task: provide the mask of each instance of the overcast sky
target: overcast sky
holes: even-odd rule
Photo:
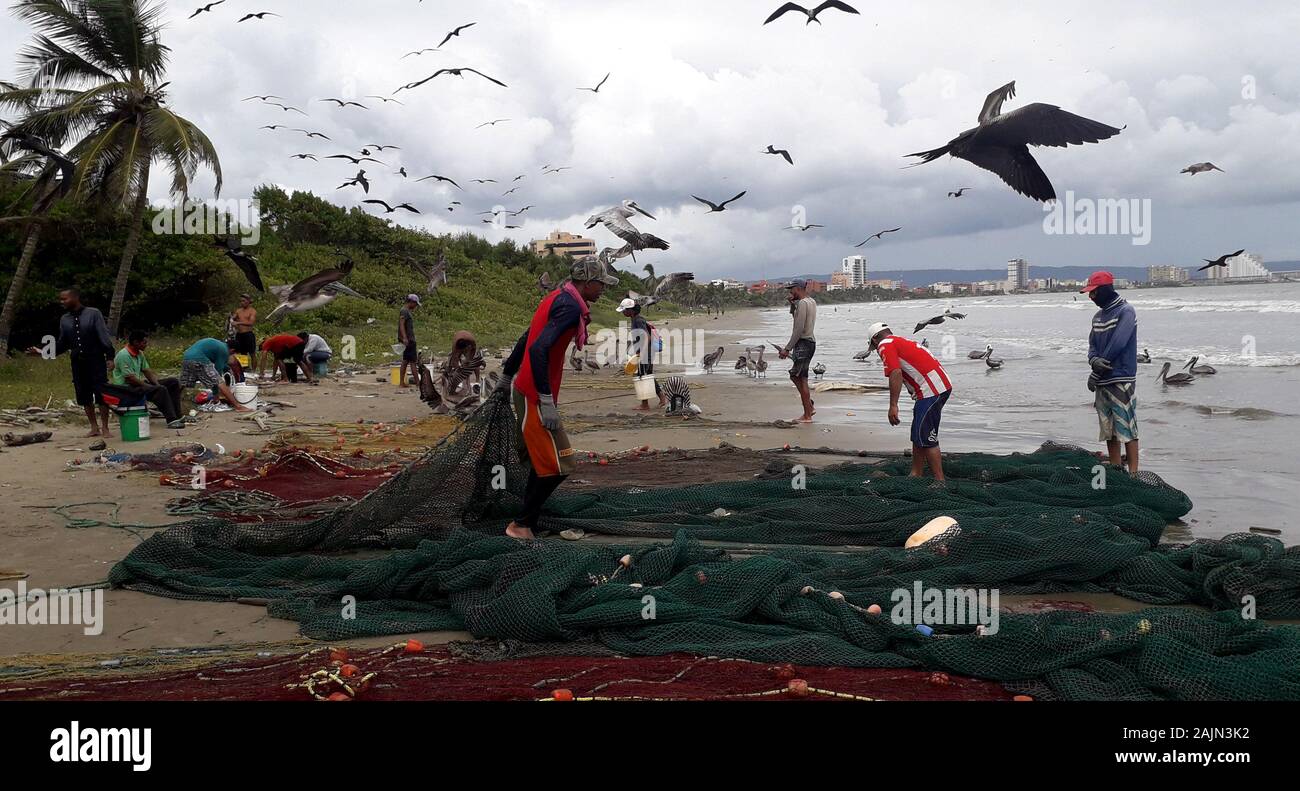
[[[169,0],[170,104],[209,133],[222,156],[225,198],[247,197],[263,182],[310,191],[349,206],[365,197],[358,189],[335,190],[357,167],[323,155],[356,152],[365,144],[399,145],[366,165],[373,197],[415,204],[424,214],[398,220],[439,233],[465,230],[525,242],[557,229],[578,233],[589,214],[631,197],[658,217],[633,221],[673,245],[638,257],[661,271],[690,269],[702,277],[756,278],[836,270],[842,257],[863,251],[872,269],[1001,267],[1013,256],[1038,265],[1186,266],[1244,247],[1268,260],[1300,259],[1300,61],[1294,52],[1300,7],[1294,0],[1048,3],[853,0],[861,16],[825,10],[820,27],[795,14],[763,26],[778,0],[427,0],[230,0],[190,21],[198,0]],[[1128,236],[1048,236],[1041,205],[1008,189],[995,175],[950,157],[908,170],[905,154],[942,145],[975,123],[986,94],[1014,78],[1019,93],[1003,110],[1043,101],[1126,130],[1095,146],[1033,149],[1061,196],[1151,200],[1151,244],[1134,246]],[[396,96],[404,106],[372,100],[444,67],[474,67],[508,84],[444,76]],[[9,15],[0,24],[7,78],[31,31]],[[474,212],[530,205],[518,231],[480,224]],[[278,94],[311,117],[240,99],[254,94]],[[691,194],[718,201],[749,191],[724,214],[707,215]],[[333,143],[258,127],[273,122],[325,132]],[[403,58],[411,50],[435,46],[453,26],[477,22],[439,51]],[[823,230],[785,230],[800,205]],[[1181,167],[1207,159],[1227,172],[1180,176]],[[852,246],[873,232],[901,225],[903,230],[856,252]],[[796,165],[758,153],[769,144],[792,151]],[[455,178],[465,189],[414,180],[433,172]],[[369,111],[321,103],[324,96],[360,100]],[[602,247],[621,243],[600,227],[591,233]],[[168,179],[156,173],[151,193],[165,199]],[[193,194],[210,198],[213,181],[205,176]],[[252,10],[284,15],[236,23]],[[320,163],[289,158],[300,151],[322,155]],[[599,95],[576,88],[593,85],[612,73]],[[960,185],[974,188],[959,200],[945,196]],[[544,165],[573,167],[559,174],[542,175]]]

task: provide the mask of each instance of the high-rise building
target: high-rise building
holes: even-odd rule
[[[1013,259],[1008,262],[1007,269],[1007,275],[1008,291],[1024,290],[1029,288],[1029,263],[1023,259]]]
[[[847,257],[842,260],[842,267],[841,271],[849,275],[849,287],[854,288],[862,287],[868,279],[868,262],[865,256],[857,255]]]
[[[533,240],[530,244],[535,255],[543,257],[550,253],[575,258],[597,254],[596,242],[592,239],[577,236],[561,231],[555,231],[542,240]]]
[[[1148,280],[1152,283],[1179,283],[1187,281],[1189,277],[1188,269],[1175,266],[1150,266],[1148,269]]]
[[[1268,279],[1272,278],[1272,273],[1262,265],[1262,260],[1257,256],[1250,253],[1243,254],[1227,260],[1228,267],[1213,267],[1206,271],[1206,276],[1212,280],[1225,280],[1239,278],[1259,278]]]

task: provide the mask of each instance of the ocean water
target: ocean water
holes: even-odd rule
[[[1196,505],[1185,526],[1170,528],[1169,538],[1218,537],[1257,526],[1281,529],[1288,544],[1300,541],[1300,304],[1300,284],[1136,289],[1121,292],[1137,309],[1139,349],[1149,349],[1154,363],[1138,367],[1138,413],[1143,465],[1188,493]],[[886,321],[897,334],[926,338],[954,382],[955,393],[944,414],[942,445],[946,451],[1026,452],[1051,439],[1103,450],[1087,381],[1087,336],[1095,307],[1085,296],[1066,294],[986,296],[902,302],[819,306],[817,361],[827,365],[826,381],[883,383],[881,364],[852,361],[853,354],[867,347],[866,328],[874,321]],[[887,399],[883,394],[819,395],[818,419],[827,425],[884,424]],[[723,368],[730,370],[742,343],[785,342],[791,321],[787,310],[773,309],[754,312],[733,336]],[[1157,383],[1158,371],[1167,360],[1175,372],[1195,354],[1219,371],[1182,387]],[[914,333],[914,325],[949,307],[968,316]],[[990,344],[1005,366],[991,371],[982,360],[967,360],[967,353]],[[768,353],[772,365],[767,386],[788,388],[787,364]]]

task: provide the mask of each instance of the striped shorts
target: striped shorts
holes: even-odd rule
[[[1099,440],[1104,441],[1117,440],[1121,442],[1138,441],[1138,426],[1136,414],[1136,383],[1129,382],[1101,385],[1097,387],[1094,405],[1098,415],[1100,430]]]
[[[690,410],[691,405],[690,388],[685,378],[681,376],[670,376],[661,383],[661,395],[668,399],[668,412],[673,413]]]

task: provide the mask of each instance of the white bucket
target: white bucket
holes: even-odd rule
[[[634,383],[636,398],[639,400],[645,401],[656,397],[655,386],[655,378],[652,374],[640,377],[634,377]]]
[[[238,383],[233,386],[232,393],[239,404],[245,406],[250,406],[257,401],[259,390],[258,386],[245,383]]]

